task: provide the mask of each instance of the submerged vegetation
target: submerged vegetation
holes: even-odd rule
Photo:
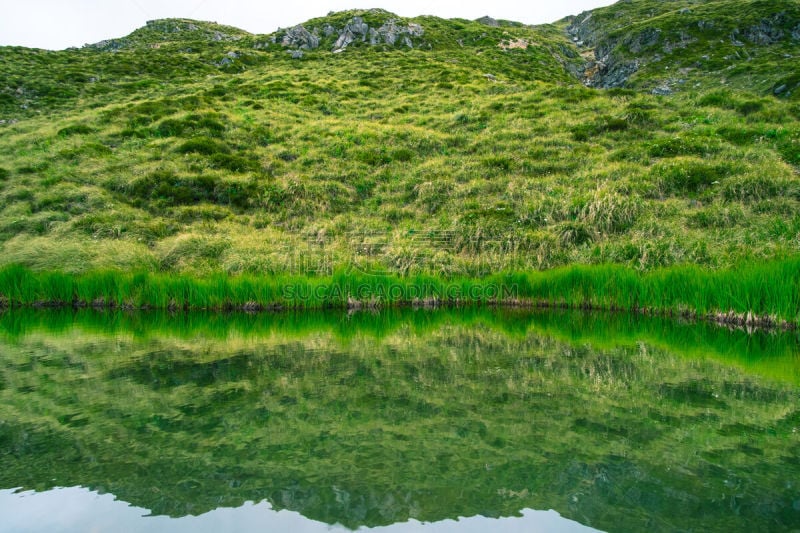
[[[414,286],[417,279],[482,285],[498,272],[519,272],[520,298],[611,307],[754,313],[798,320],[796,274],[738,285],[730,271],[770,276],[800,250],[800,92],[786,76],[798,70],[800,23],[796,1],[713,2],[632,0],[547,26],[422,18],[404,20],[379,10],[340,12],[293,29],[264,37],[196,20],[155,21],[127,37],[77,49],[54,52],[5,47],[0,54],[0,265],[21,265],[36,273],[5,269],[3,280],[22,275],[31,285],[1,285],[0,292],[13,302],[51,301],[211,308],[249,303],[299,305],[276,293],[283,279],[291,286],[326,283],[345,272],[376,273],[378,282]],[[358,16],[374,30],[393,20],[400,33],[396,43],[356,41],[340,53],[332,53],[338,32]],[[583,86],[592,68],[604,76],[625,72],[616,89],[600,90]],[[344,294],[310,306],[345,304]],[[586,264],[542,276],[530,272]],[[405,290],[396,300],[413,300]]]

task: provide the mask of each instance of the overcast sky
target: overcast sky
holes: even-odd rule
[[[253,33],[270,33],[281,27],[288,27],[328,13],[347,9],[380,7],[405,17],[421,15],[434,15],[442,17],[475,19],[485,15],[532,24],[549,22],[596,7],[613,4],[615,0],[463,0],[336,0],[332,1],[304,0],[273,2],[265,0],[1,0],[7,4],[0,19],[0,45],[15,45],[51,49],[60,49],[127,35],[148,20],[171,17],[190,18],[216,22],[237,27]]]

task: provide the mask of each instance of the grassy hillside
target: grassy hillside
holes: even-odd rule
[[[795,99],[800,84],[798,47],[800,43],[800,3],[795,0],[671,0],[660,2],[645,0],[630,0],[567,19],[568,31],[581,48],[583,56],[589,61],[583,74],[591,85],[601,87],[630,86],[664,93],[694,91],[725,86]]]
[[[373,29],[395,18],[384,11],[346,12],[307,22],[303,29],[320,37],[317,48],[284,45],[289,30],[258,37],[231,28],[185,20],[156,21],[122,39],[59,52],[0,48],[0,219],[0,262],[74,273],[109,268],[192,273],[327,273],[348,265],[365,272],[481,276],[501,270],[543,269],[574,263],[618,263],[645,270],[682,263],[718,267],[794,254],[800,245],[800,105],[790,89],[774,97],[773,85],[798,70],[775,54],[797,54],[797,2],[746,2],[747,21],[782,16],[782,37],[774,43],[749,42],[735,49],[751,58],[726,74],[729,86],[714,83],[720,72],[700,65],[687,78],[703,80],[699,88],[688,82],[668,97],[649,94],[657,70],[683,68],[708,46],[698,38],[641,68],[629,81],[630,89],[598,90],[581,85],[587,45],[576,46],[564,23],[539,27],[431,18],[397,19],[396,27],[421,27],[408,45],[356,41],[340,54],[332,52],[338,34],[358,16]],[[598,43],[619,42],[614,53],[631,52],[624,35],[683,17],[728,20],[731,2],[631,2],[593,13]]]

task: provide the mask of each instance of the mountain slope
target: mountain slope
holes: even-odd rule
[[[73,271],[107,267],[201,272],[326,272],[339,266],[381,271],[479,275],[505,269],[546,268],[571,263],[619,262],[645,269],[684,262],[715,266],[795,252],[800,244],[800,108],[792,88],[772,97],[772,86],[794,71],[772,61],[777,50],[797,51],[796,41],[785,31],[778,43],[738,47],[752,55],[747,67],[765,79],[751,84],[753,76],[728,72],[728,90],[710,82],[720,73],[697,67],[669,98],[651,94],[668,59],[671,72],[684,67],[678,56],[701,53],[700,41],[656,61],[654,53],[667,39],[639,52],[639,70],[625,83],[635,89],[600,90],[582,87],[580,76],[587,46],[608,47],[625,60],[628,35],[679,16],[724,17],[726,2],[691,3],[691,13],[680,13],[690,2],[644,2],[625,2],[574,20],[543,27],[423,17],[407,20],[380,10],[344,11],[263,37],[189,20],[157,21],[119,41],[60,52],[0,48],[0,241],[2,262]],[[792,12],[797,2],[748,2],[763,17]],[[566,29],[587,28],[599,23],[579,48]],[[638,24],[619,15],[641,16],[632,8],[658,10]]]
[[[796,73],[800,71],[800,3],[795,0],[752,0],[742,1],[672,0],[661,2],[630,0],[577,16],[568,21],[567,31],[580,46],[588,61],[583,72],[587,84],[596,87],[632,86],[668,93],[673,90],[706,89],[722,85],[790,97],[800,85],[800,78]]]

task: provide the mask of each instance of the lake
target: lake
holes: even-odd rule
[[[797,333],[730,330],[711,325],[619,314],[482,309],[426,310],[401,309],[367,312],[230,314],[12,310],[0,315],[0,531],[349,531],[423,532],[742,531],[791,531],[800,529],[800,342]]]

